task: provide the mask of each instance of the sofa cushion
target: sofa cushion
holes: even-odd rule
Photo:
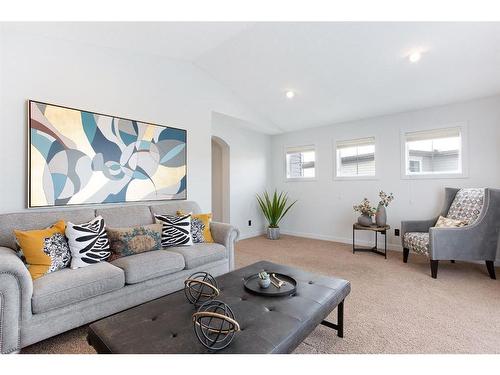
[[[193,201],[174,201],[170,202],[157,204],[154,204],[150,206],[151,213],[154,215],[176,215],[177,211],[181,211],[194,214],[198,214],[201,213],[201,209],[197,203]]]
[[[170,251],[179,253],[183,256],[186,264],[186,269],[191,269],[219,260],[226,258],[227,256],[226,248],[222,245],[215,243],[199,243],[188,247],[172,247],[168,248]]]
[[[112,262],[113,265],[120,268],[124,271],[126,284],[133,284],[174,273],[184,269],[185,265],[184,259],[180,254],[164,250],[156,250],[147,252],[120,258]]]
[[[413,252],[424,255],[429,256],[429,233],[423,232],[407,232],[404,236],[404,247],[408,249]]]
[[[60,220],[75,222],[79,223],[89,221],[95,217],[95,213],[94,209],[88,209],[62,209],[55,211],[34,211],[15,213],[0,214],[0,246],[8,247],[12,249],[16,249],[16,245],[15,238],[13,234],[13,230],[32,230],[42,228],[46,228],[52,225],[56,222]]]
[[[90,266],[73,270],[68,268],[52,273],[46,275],[33,281],[32,309],[35,314],[69,305],[100,295],[119,289],[124,286],[125,282],[124,274],[122,270],[106,262],[101,262]]]
[[[99,215],[103,217],[107,227],[123,228],[124,227],[131,227],[139,225],[146,225],[153,224],[154,222],[149,206],[143,205],[134,205],[130,206],[125,206],[106,208],[100,208],[96,210],[96,215]]]
[[[483,188],[461,188],[456,194],[447,214],[447,218],[464,221],[466,225],[470,225],[477,221],[483,208],[484,203],[485,189]]]

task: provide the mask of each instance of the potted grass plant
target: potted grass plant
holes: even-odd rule
[[[268,222],[267,237],[272,240],[280,239],[279,223],[291,208],[297,201],[295,201],[289,204],[288,201],[289,199],[287,194],[283,192],[279,193],[275,190],[271,198],[266,190],[261,197],[257,193],[257,199],[261,209],[265,217]]]

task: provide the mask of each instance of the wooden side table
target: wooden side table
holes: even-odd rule
[[[376,254],[384,256],[387,260],[387,231],[391,227],[388,225],[380,227],[376,225],[368,226],[363,226],[357,223],[353,223],[353,255],[356,251],[363,252],[372,252]],[[375,234],[375,246],[370,248],[355,248],[355,231],[358,230],[373,231]],[[378,250],[378,235],[380,232],[384,237],[384,252]]]

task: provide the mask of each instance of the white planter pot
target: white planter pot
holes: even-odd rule
[[[275,240],[279,239],[280,237],[280,231],[279,227],[277,228],[270,228],[270,226],[267,230],[267,235],[268,239]]]

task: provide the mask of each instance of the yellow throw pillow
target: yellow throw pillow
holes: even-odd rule
[[[38,278],[44,275],[66,267],[69,265],[71,258],[70,252],[65,235],[65,223],[62,219],[47,229],[26,231],[14,230],[17,242],[21,249],[30,273],[33,280]]]
[[[440,215],[435,225],[435,227],[448,228],[458,227],[462,227],[467,225],[465,221],[460,220],[452,219],[441,216]]]
[[[191,214],[192,221],[191,230],[192,235],[194,243],[200,242],[213,243],[214,241],[210,229],[210,223],[212,220],[212,213],[206,213],[204,214]],[[204,238],[200,240],[198,235],[196,235],[197,231],[196,220],[198,220],[203,226],[202,234]],[[182,216],[190,214],[180,210],[176,212],[178,216]]]

